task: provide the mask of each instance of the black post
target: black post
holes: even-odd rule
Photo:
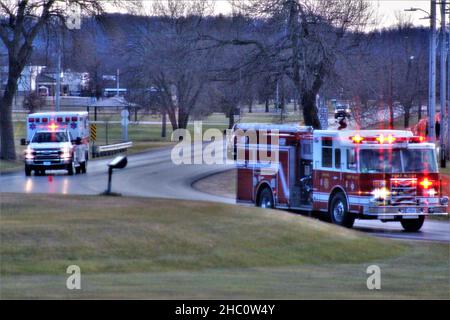
[[[110,194],[111,192],[111,188],[112,176],[113,168],[111,167],[109,167],[108,172],[108,185],[107,189],[106,194]]]

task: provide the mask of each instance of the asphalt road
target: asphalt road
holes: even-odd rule
[[[164,148],[140,154],[130,155],[128,159],[128,166],[124,169],[115,171],[113,177],[113,191],[124,195],[208,201],[227,203],[234,203],[234,200],[201,192],[192,188],[192,183],[203,177],[231,168],[233,165],[174,165],[170,158],[170,149]],[[107,181],[107,163],[112,159],[90,160],[88,167],[88,173],[84,175],[67,176],[65,171],[54,171],[45,176],[36,176],[26,177],[22,171],[0,175],[0,192],[70,194],[99,194],[106,189]],[[437,221],[427,220],[419,233],[405,233],[399,222],[384,223],[377,221],[356,221],[354,228],[375,236],[412,240],[422,240],[446,242],[450,243],[450,223],[446,221]]]

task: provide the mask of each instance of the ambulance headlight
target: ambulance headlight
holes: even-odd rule
[[[65,147],[60,150],[60,152],[61,158],[65,159],[69,159],[71,156],[70,148],[66,147]]]
[[[376,188],[372,191],[372,195],[375,200],[385,200],[390,196],[390,192],[386,187],[382,187],[380,188]]]
[[[30,160],[34,159],[36,153],[34,152],[36,151],[31,148],[27,148],[25,151],[25,159]]]

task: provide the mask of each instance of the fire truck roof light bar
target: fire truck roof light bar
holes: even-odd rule
[[[381,134],[377,137],[362,137],[362,136],[358,134],[354,136],[349,137],[351,138],[350,139],[353,143],[358,144],[363,144],[361,143],[370,144],[368,143],[376,144],[386,144],[403,143],[407,142],[408,143],[421,143],[425,142],[425,138],[423,136],[405,137],[401,137],[397,138],[390,134],[387,136],[383,136],[385,135]]]

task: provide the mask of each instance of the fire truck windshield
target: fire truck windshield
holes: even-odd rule
[[[437,172],[437,167],[434,150],[430,149],[381,149],[377,150],[369,149],[364,150],[360,150],[360,169],[361,173],[402,173],[433,172]]]
[[[43,143],[54,142],[58,143],[63,142],[69,142],[68,137],[66,133],[64,132],[37,132],[33,137],[32,142],[35,143]]]

